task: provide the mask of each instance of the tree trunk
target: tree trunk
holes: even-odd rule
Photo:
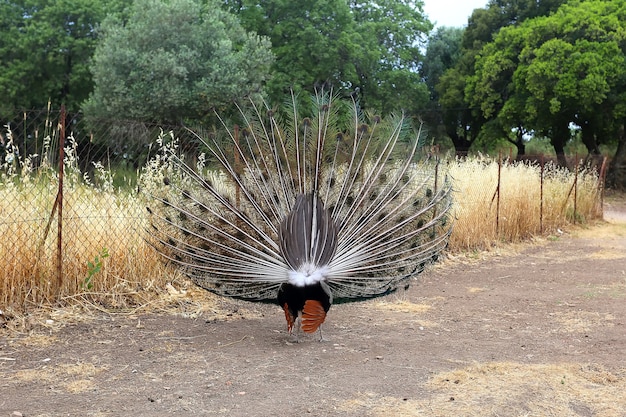
[[[596,133],[591,123],[588,123],[582,126],[581,137],[583,143],[586,147],[589,154],[594,155],[600,155],[600,152],[595,133]]]
[[[564,148],[566,144],[570,137],[569,125],[565,124],[558,124],[553,127],[551,138],[551,143],[555,151],[557,159],[559,165],[563,167],[567,167],[567,160],[566,160]]]
[[[454,145],[455,149],[456,156],[467,156],[472,142],[465,137],[460,135],[456,132],[447,132]]]
[[[524,135],[525,131],[522,127],[518,127],[518,129],[516,133],[516,137],[515,141],[509,140],[512,143],[516,146],[517,150],[517,158],[521,157],[525,155],[525,146]]]
[[[626,190],[626,135],[624,131],[624,126],[622,126],[619,133],[617,150],[610,164],[607,176],[607,186],[619,190]]]

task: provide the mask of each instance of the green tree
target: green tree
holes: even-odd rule
[[[461,56],[461,46],[464,29],[453,27],[439,27],[429,36],[423,64],[420,71],[430,91],[432,100],[437,100],[439,96],[435,88],[444,72],[452,67],[457,63]]]
[[[350,5],[356,24],[357,38],[362,40],[365,50],[359,51],[359,58],[366,64],[357,66],[358,81],[356,85],[360,90],[364,106],[387,113],[400,108],[414,115],[427,106],[429,99],[428,88],[418,71],[423,58],[420,48],[426,44],[427,35],[433,28],[432,23],[424,16],[422,0],[369,0],[365,1],[351,0]]]
[[[0,93],[2,99],[0,110],[5,115],[12,113],[17,109],[44,107],[49,100],[56,105],[63,103],[71,110],[78,110],[80,103],[87,98],[93,87],[92,77],[89,71],[89,63],[97,42],[96,29],[107,13],[119,12],[122,2],[115,0],[21,0],[0,2]]]
[[[427,89],[417,70],[421,58],[419,47],[423,42],[423,38],[432,26],[423,16],[422,1],[392,0],[365,1],[323,0],[267,0],[263,1],[241,0],[226,0],[228,8],[238,15],[243,26],[247,29],[269,37],[276,60],[272,68],[272,78],[268,83],[269,94],[273,101],[282,100],[289,89],[312,91],[317,84],[329,82],[334,86],[348,92],[357,92],[362,107],[385,113],[399,109],[411,110],[424,106],[428,99]]]
[[[95,51],[92,68],[96,88],[84,106],[85,114],[93,118],[116,118],[155,122],[175,123],[185,118],[198,120],[210,114],[212,108],[222,106],[241,96],[260,91],[269,75],[269,70],[273,60],[268,39],[244,31],[235,16],[221,9],[217,1],[211,0],[203,4],[195,0],[135,0],[126,22],[112,15],[104,21],[101,28],[101,40]]]
[[[485,45],[490,43],[494,37],[505,27],[516,26],[529,19],[550,13],[565,1],[553,0],[491,0],[485,8],[474,10],[463,33],[461,57],[457,60],[456,64],[442,75],[436,89],[440,94],[439,104],[445,116],[443,120],[446,131],[452,140],[458,153],[466,153],[478,138],[493,143],[499,138],[504,138],[518,146],[518,153],[524,153],[523,140],[524,129],[517,124],[514,131],[502,124],[500,120],[491,120],[492,115],[487,115],[481,108],[483,103],[475,99],[472,86],[476,65],[476,59]],[[502,88],[499,92],[506,95],[508,89]]]
[[[461,56],[461,43],[464,29],[451,27],[439,27],[429,36],[426,51],[420,72],[429,90],[430,100],[427,106],[427,111],[423,114],[423,119],[431,134],[438,142],[443,137],[452,137],[456,132],[451,135],[445,132],[445,126],[457,126],[457,122],[448,120],[449,117],[458,117],[459,113],[454,111],[452,106],[446,110],[442,108],[440,100],[440,93],[437,88],[444,73],[456,65]],[[443,88],[442,94],[446,94],[451,83],[455,81],[451,72]],[[457,98],[460,100],[458,106],[465,107],[463,97]],[[454,101],[455,97],[446,97]]]
[[[272,76],[267,85],[267,90],[273,102],[282,101],[291,89],[298,92],[304,89],[311,91],[315,84],[327,82],[340,86],[342,80],[348,84],[355,79],[354,48],[354,23],[345,0],[269,0],[257,2],[244,0],[227,2],[231,10],[238,15],[242,24],[246,29],[267,37],[271,40],[272,50],[276,58],[271,70]]]
[[[600,1],[571,1],[550,16],[529,20],[518,26],[501,30],[491,43],[483,48],[476,63],[474,77],[468,88],[468,95],[473,99],[469,102],[480,107],[485,117],[495,117],[508,129],[522,125],[527,129],[550,138],[558,157],[564,163],[564,149],[571,136],[570,127],[572,123],[581,127],[583,140],[592,154],[598,152],[598,140],[606,136],[615,138],[620,125],[614,121],[624,119],[624,96],[626,77],[624,50],[626,35],[623,18],[626,14],[626,4],[623,0],[614,2]]]

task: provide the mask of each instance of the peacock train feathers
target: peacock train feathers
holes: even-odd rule
[[[217,294],[253,301],[274,301],[283,308],[290,333],[299,321],[303,332],[316,332],[333,302],[355,300],[384,295],[404,286],[438,256],[446,246],[451,229],[449,218],[451,187],[446,177],[438,172],[434,161],[418,157],[420,141],[404,117],[397,116],[384,119],[363,114],[355,103],[339,100],[328,94],[319,94],[311,99],[310,106],[296,104],[296,98],[283,112],[253,103],[239,111],[242,128],[227,129],[225,120],[223,132],[196,136],[204,153],[192,164],[174,144],[170,144],[148,165],[153,180],[157,177],[159,186],[143,184],[150,197],[148,240],[164,257],[178,265],[196,284]]]

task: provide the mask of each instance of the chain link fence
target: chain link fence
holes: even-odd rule
[[[149,288],[165,284],[168,273],[143,238],[146,211],[138,187],[141,170],[159,151],[156,144],[163,131],[170,131],[179,141],[182,153],[197,155],[192,133],[182,126],[161,127],[142,123],[117,121],[88,121],[79,114],[67,114],[61,109],[23,112],[11,120],[1,120],[0,137],[0,293],[0,306],[15,304],[19,307],[71,297],[77,294],[139,294]],[[450,172],[458,201],[455,207],[456,224],[451,243],[457,249],[485,248],[495,241],[524,239],[533,234],[549,232],[563,224],[601,215],[601,199],[606,160],[594,169],[575,160],[572,171],[563,172],[546,161],[514,162],[502,157],[495,159],[473,158],[470,165],[458,158],[442,159],[441,172]],[[522,220],[522,212],[530,212],[532,221]],[[114,305],[123,303],[114,297],[106,300]]]

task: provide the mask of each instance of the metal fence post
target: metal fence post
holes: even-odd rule
[[[57,238],[57,295],[60,293],[63,282],[63,246],[62,241],[63,219],[63,190],[64,168],[64,146],[66,130],[65,121],[66,115],[65,106],[61,105],[60,126],[59,151],[59,176],[57,200],[58,201],[57,210],[58,219]]]
[[[541,173],[539,179],[539,233],[543,234],[543,186],[544,168],[545,162],[543,158],[543,154],[541,154]]]
[[[501,181],[502,156],[502,152],[501,151],[499,152],[498,167],[497,191],[496,210],[496,236],[498,235],[499,231],[499,225],[500,203]]]

